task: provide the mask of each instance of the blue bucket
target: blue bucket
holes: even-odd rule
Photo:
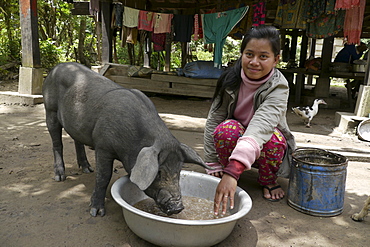
[[[297,150],[292,154],[293,162],[288,189],[288,205],[297,210],[304,213],[315,216],[335,216],[341,214],[343,210],[346,178],[348,159],[344,156],[326,151],[321,149],[311,148],[302,148]]]

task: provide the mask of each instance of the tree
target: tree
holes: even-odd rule
[[[4,64],[11,61],[20,61],[20,39],[19,16],[19,5],[18,0],[0,0],[0,54],[2,54],[0,57],[0,64]]]

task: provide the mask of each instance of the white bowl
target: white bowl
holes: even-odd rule
[[[191,247],[212,246],[224,240],[232,231],[238,219],[244,217],[250,210],[252,206],[252,201],[249,195],[238,186],[234,197],[235,204],[234,209],[229,212],[232,215],[221,218],[209,220],[190,220],[176,219],[154,215],[140,210],[132,206],[142,200],[149,198],[137,186],[130,181],[128,176],[124,176],[119,179],[112,185],[111,192],[114,199],[123,209],[123,214],[126,222],[130,229],[138,236],[147,241],[160,246],[182,246]],[[199,197],[213,201],[215,191],[220,179],[209,175],[190,171],[181,171],[180,180],[181,195],[186,196]]]

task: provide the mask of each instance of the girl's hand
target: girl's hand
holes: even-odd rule
[[[222,202],[222,215],[225,215],[226,213],[228,200],[230,200],[230,209],[234,209],[234,197],[237,185],[237,180],[231,176],[225,173],[224,174],[216,189],[216,191],[214,199],[214,215],[218,215],[221,204]]]

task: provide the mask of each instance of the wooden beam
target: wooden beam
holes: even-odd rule
[[[84,1],[86,2],[73,2],[73,7],[74,7],[71,11],[72,15],[90,15],[89,8],[89,2],[87,1],[88,2]]]
[[[304,31],[302,35],[301,49],[300,53],[300,57],[299,66],[300,68],[304,68],[305,62],[307,58],[308,41],[308,38],[305,31]]]
[[[298,35],[298,31],[297,29],[293,29],[292,33],[291,34],[292,38],[291,42],[290,55],[290,60],[291,60],[295,61],[296,57],[297,43]]]
[[[317,82],[315,88],[315,96],[318,97],[329,97],[330,86],[329,69],[331,62],[332,53],[333,49],[334,38],[333,36],[324,39],[321,57],[322,57],[321,68],[321,72],[320,76],[317,80]]]
[[[181,67],[184,68],[184,66],[185,66],[187,62],[188,48],[187,44],[189,43],[186,42],[181,42],[181,53],[182,57],[181,62],[182,60],[181,65]]]
[[[170,67],[171,61],[171,44],[173,43],[169,42],[166,42],[165,47],[165,64],[164,71],[170,71],[171,69],[171,65]],[[170,34],[168,33],[167,32],[166,37],[167,35],[166,40],[170,40],[172,39],[168,39],[168,38]]]
[[[325,38],[323,44],[321,57],[322,59],[321,70],[321,74],[325,74],[329,73],[329,69],[330,67],[333,49],[334,42],[334,38],[332,35],[331,37]]]
[[[112,62],[112,39],[111,20],[111,16],[112,8],[111,1],[101,1],[101,6],[100,4],[101,9],[102,29],[102,61],[103,63],[107,63]]]
[[[26,67],[35,68],[41,68],[40,50],[39,45],[38,27],[37,4],[37,0],[20,0],[20,18],[21,30],[22,42],[21,40],[22,48],[22,66]]]

